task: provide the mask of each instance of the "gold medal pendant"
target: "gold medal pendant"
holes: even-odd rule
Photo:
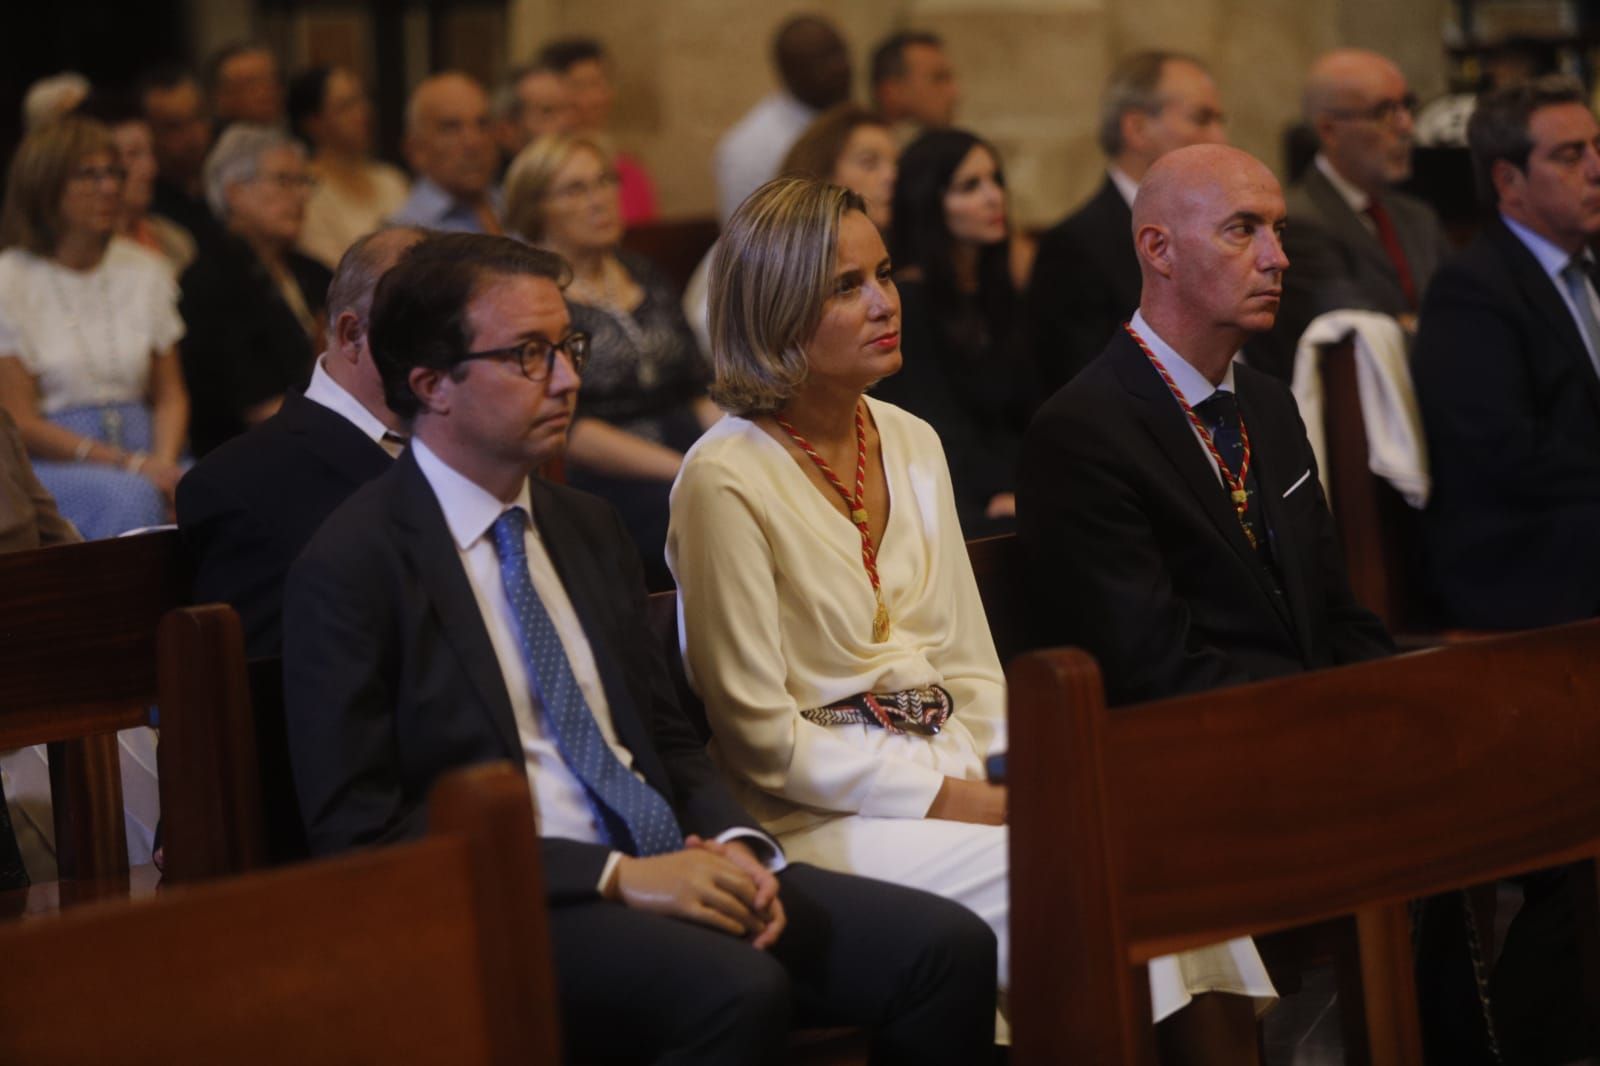
[[[1243,512],[1248,506],[1248,492],[1243,488],[1232,490],[1231,494],[1231,498],[1236,508]]]
[[[873,642],[882,643],[888,639],[890,632],[890,618],[886,607],[880,597],[873,623]]]

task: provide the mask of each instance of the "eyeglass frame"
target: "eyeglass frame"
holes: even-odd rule
[[[1420,105],[1416,93],[1408,92],[1397,98],[1384,99],[1366,109],[1326,108],[1323,113],[1334,119],[1344,121],[1370,121],[1380,124],[1389,124],[1394,122],[1396,118],[1402,111],[1414,119]]]
[[[67,174],[67,182],[82,182],[95,185],[104,180],[112,180],[119,184],[125,182],[127,178],[127,169],[118,164],[112,164],[104,167],[78,166],[71,169]]]
[[[517,344],[500,348],[473,352],[469,352],[455,362],[458,366],[467,362],[482,359],[515,356],[521,373],[532,383],[542,383],[548,381],[553,374],[557,353],[565,355],[575,374],[581,377],[590,355],[588,348],[592,338],[590,334],[582,331],[572,331],[559,341],[552,342],[543,337],[532,336]],[[537,377],[530,372],[528,350],[535,345],[544,345],[544,372]],[[574,342],[581,342],[582,352],[573,352]]]

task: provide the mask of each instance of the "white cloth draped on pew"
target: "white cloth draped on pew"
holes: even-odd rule
[[[1291,385],[1328,494],[1325,418],[1320,360],[1322,347],[1339,343],[1352,334],[1357,384],[1368,443],[1368,467],[1373,473],[1389,482],[1414,509],[1425,507],[1431,488],[1425,440],[1408,363],[1406,339],[1398,321],[1387,315],[1368,311],[1346,310],[1326,313],[1313,320],[1299,340]]]

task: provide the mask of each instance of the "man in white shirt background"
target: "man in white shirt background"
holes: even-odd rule
[[[625,1058],[736,1064],[781,1060],[790,1023],[869,1026],[882,1061],[984,1062],[993,1038],[995,943],[986,926],[967,910],[919,892],[785,863],[778,847],[737,804],[678,706],[646,614],[641,564],[614,510],[596,498],[530,475],[564,448],[588,338],[572,332],[560,287],[568,274],[560,258],[508,239],[456,234],[423,242],[380,282],[372,313],[372,347],[389,408],[409,420],[413,442],[393,467],[336,510],[290,571],[285,598],[284,678],[290,753],[307,838],[317,854],[420,835],[428,790],[442,773],[470,763],[507,759],[526,767],[536,802],[566,1057],[579,1061]]]
[[[365,482],[385,471],[404,446],[405,423],[387,408],[368,342],[368,319],[374,290],[381,276],[425,235],[419,228],[394,227],[361,238],[342,257],[328,292],[329,349],[320,355],[305,394],[288,394],[278,412],[263,424],[210,452],[180,480],[176,498],[178,523],[194,562],[196,603],[227,602],[240,612],[250,657],[277,655],[281,646],[280,619],[283,582],[289,566],[330,512]]]
[[[719,220],[725,222],[742,201],[760,185],[773,178],[789,149],[817,114],[849,99],[852,78],[848,47],[834,23],[815,15],[796,15],[782,24],[774,36],[772,58],[782,86],[759,101],[720,139],[715,149],[713,164]]]

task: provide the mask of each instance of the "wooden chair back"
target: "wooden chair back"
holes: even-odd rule
[[[1321,366],[1324,399],[1325,457],[1327,469],[1323,470],[1354,596],[1396,633],[1418,633],[1434,630],[1437,620],[1428,602],[1421,566],[1420,513],[1410,507],[1394,488],[1369,469],[1368,442],[1358,388],[1353,339],[1323,348]]]
[[[189,574],[176,530],[164,530],[127,537],[0,555],[0,750],[48,744],[58,870],[63,881],[115,880],[126,876],[128,865],[116,731],[148,724],[150,708],[157,702],[156,641],[158,624],[164,612],[188,599]]]
[[[372,1062],[516,1064],[559,1061],[559,1042],[537,841],[526,776],[505,763],[464,770],[441,781],[431,800],[429,836],[420,841],[205,885],[174,888],[154,900],[83,907],[58,918],[13,924],[0,932],[0,1060],[36,1064],[196,1062],[333,1064]]]
[[[622,238],[622,247],[646,257],[672,281],[677,292],[681,294],[697,266],[715,242],[720,232],[719,224],[714,217],[699,217],[687,219],[660,221],[627,229]]]
[[[159,635],[159,671],[163,729],[158,753],[167,882],[183,883],[262,869],[305,857],[308,852],[290,767],[279,657],[246,661],[241,622],[233,608],[220,604],[175,609],[162,620]]]
[[[1151,1063],[1145,963],[1160,955],[1352,913],[1357,919],[1372,1061],[1381,1065],[1422,1063],[1405,901],[1600,854],[1600,715],[1600,623],[1585,623],[1108,711],[1097,666],[1076,648],[1030,653],[1010,668],[1012,921],[1029,936],[1014,938],[1012,1008],[1016,1062]]]

